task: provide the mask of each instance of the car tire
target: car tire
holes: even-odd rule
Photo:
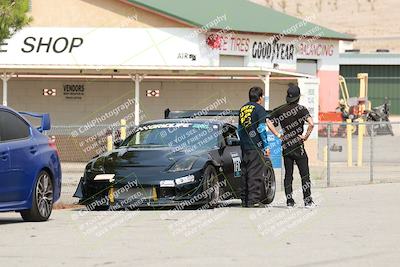
[[[265,167],[263,183],[261,193],[261,203],[267,205],[272,203],[275,197],[276,189],[276,183],[274,170],[271,163],[270,159],[266,159],[265,161],[266,167]]]
[[[217,206],[219,198],[220,198],[220,187],[219,183],[218,174],[214,166],[210,165],[209,165],[205,168],[204,173],[204,181],[203,192],[207,192],[206,200],[210,208],[214,208]]]
[[[53,182],[49,173],[45,171],[41,171],[38,175],[35,184],[32,195],[32,205],[31,209],[21,211],[20,214],[24,221],[34,222],[38,222],[47,221],[50,216],[52,212],[53,206],[53,193],[54,191]]]

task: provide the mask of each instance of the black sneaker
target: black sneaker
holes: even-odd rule
[[[305,204],[305,208],[314,208],[318,206],[312,201],[314,200],[308,200],[310,201],[306,201]]]
[[[292,198],[292,200],[287,200],[287,207],[291,208],[295,206],[295,202]]]

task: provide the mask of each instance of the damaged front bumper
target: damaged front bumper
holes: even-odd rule
[[[131,209],[147,207],[165,207],[202,205],[207,203],[207,197],[202,194],[203,190],[203,179],[202,172],[189,174],[194,176],[193,181],[183,184],[178,185],[161,181],[141,184],[135,181],[120,183],[103,180],[99,181],[92,180],[88,181],[82,177],[75,192],[74,197],[79,198],[79,204],[86,205],[89,210],[104,209],[116,210],[125,209]]]

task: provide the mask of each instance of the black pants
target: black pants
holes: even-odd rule
[[[261,198],[261,192],[263,184],[263,178],[265,166],[264,157],[263,152],[259,150],[246,150],[242,152],[242,160],[241,164],[242,180],[242,191],[241,196],[243,204],[250,205],[255,204],[260,202]]]
[[[292,197],[293,187],[292,189],[293,176],[294,162],[297,165],[301,178],[303,194],[304,201],[311,201],[311,185],[310,178],[308,161],[308,157],[303,145],[300,146],[295,148],[288,152],[284,152],[285,179],[284,180],[285,193],[288,201],[292,201]]]

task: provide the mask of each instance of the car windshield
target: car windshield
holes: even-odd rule
[[[196,151],[201,150],[207,150],[212,149],[218,146],[218,125],[206,122],[204,123],[161,123],[141,126],[121,145],[131,147],[145,145],[156,145],[174,147],[179,149]]]

